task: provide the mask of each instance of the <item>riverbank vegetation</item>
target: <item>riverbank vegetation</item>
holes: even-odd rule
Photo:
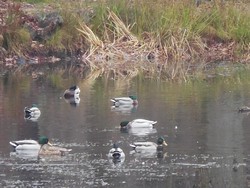
[[[142,73],[148,76],[155,76],[169,80],[187,80],[190,75],[199,74],[217,62],[231,62],[245,64],[250,61],[250,2],[242,0],[226,0],[202,1],[198,7],[194,0],[156,0],[152,1],[134,0],[66,1],[50,0],[25,0],[21,1],[10,1],[3,6],[4,12],[1,16],[2,23],[1,28],[0,43],[2,47],[1,54],[1,63],[8,71],[13,69],[24,70],[45,61],[50,62],[56,62],[60,58],[70,56],[70,68],[74,60],[72,71],[86,76],[86,72],[90,73],[107,74],[111,77],[132,77]],[[54,16],[47,25],[43,22],[51,12]],[[24,58],[26,68],[20,68],[20,57]],[[38,24],[42,19],[43,24]],[[66,62],[62,60],[59,64]]]

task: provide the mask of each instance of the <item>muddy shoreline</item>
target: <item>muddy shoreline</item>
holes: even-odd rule
[[[29,74],[33,77],[43,76],[52,71],[67,70],[79,77],[84,78],[94,70],[101,70],[111,72],[117,76],[122,75],[136,74],[136,72],[141,72],[148,73],[149,71],[156,72],[162,71],[168,72],[174,69],[177,71],[177,66],[179,66],[185,71],[191,67],[197,67],[200,63],[216,65],[216,62],[233,62],[247,65],[250,61],[250,49],[243,51],[239,54],[237,51],[237,44],[233,41],[222,41],[215,38],[202,38],[204,46],[193,53],[189,50],[184,51],[176,59],[172,54],[168,54],[162,46],[157,46],[153,48],[148,44],[151,42],[147,34],[141,41],[128,36],[123,36],[115,44],[105,43],[100,46],[96,46],[92,54],[88,54],[90,46],[80,44],[75,44],[71,50],[60,50],[50,47],[44,45],[44,41],[51,37],[55,32],[61,28],[64,23],[58,12],[52,11],[54,7],[46,6],[47,13],[41,21],[38,15],[34,13],[37,8],[33,5],[25,3],[14,3],[10,1],[0,2],[0,7],[2,11],[1,18],[1,28],[2,34],[0,34],[0,74],[4,75],[8,73],[18,73]],[[29,31],[32,38],[29,45],[24,47],[23,51],[15,50],[11,50],[6,43],[6,33],[2,32],[7,28],[5,22],[8,11],[13,9],[19,13],[18,22]],[[143,50],[141,46],[146,46]]]

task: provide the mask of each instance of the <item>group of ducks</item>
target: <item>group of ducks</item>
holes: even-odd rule
[[[159,151],[163,151],[163,147],[168,145],[163,137],[159,137],[156,142],[157,143],[151,142],[135,142],[129,145],[132,147],[132,148],[134,152],[139,153],[144,153],[148,151],[155,153]],[[145,128],[154,128],[154,125],[158,122],[144,119],[135,119],[131,121],[124,121],[120,122],[121,130],[136,129],[137,129],[141,131]],[[111,103],[112,101],[114,106],[131,105],[138,105],[138,101],[136,96],[131,96],[127,97],[123,97],[115,98],[111,99]],[[123,151],[120,147],[119,148],[117,143],[116,142],[111,150],[110,148],[109,155],[108,153],[109,158],[113,159],[113,162],[119,162],[125,159],[125,155]]]
[[[68,152],[72,149],[68,149],[57,146],[50,143],[48,138],[45,136],[40,136],[38,140],[39,141],[33,140],[25,140],[11,141],[9,142],[12,147],[13,145],[14,151],[15,152],[20,153],[24,155],[40,156],[43,155],[63,155]],[[30,107],[25,107],[24,110],[25,119],[36,120],[40,117],[41,113],[40,109],[34,104]],[[80,90],[78,86],[72,86],[64,92],[64,98],[70,100],[73,98],[72,100],[76,98],[79,98]]]
[[[13,146],[15,152],[34,152],[37,156],[44,155],[63,155],[72,150],[70,149],[64,148],[51,144],[46,136],[40,136],[38,141],[32,140],[26,140],[10,141],[10,145]],[[163,149],[163,146],[168,146],[163,137],[159,137],[156,142],[157,143],[151,142],[135,142],[130,145],[135,152],[142,152],[146,150],[155,151],[155,152]],[[120,124],[121,128],[126,130],[136,128],[142,129],[145,128],[153,128],[157,121],[153,121],[144,119],[136,119],[132,121],[122,121]],[[117,143],[114,143],[107,156],[115,161],[113,162],[118,162],[124,159],[125,155],[122,149],[118,145]],[[137,105],[138,103],[136,96],[131,96],[127,97],[112,98],[111,100],[114,106],[129,105]],[[39,109],[35,104],[30,107],[25,107],[24,109],[25,117],[30,119],[39,117],[41,115],[41,111]],[[68,99],[73,98],[79,98],[80,90],[78,86],[74,86],[67,89],[64,93],[64,98]]]

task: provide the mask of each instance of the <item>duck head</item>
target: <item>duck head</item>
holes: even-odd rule
[[[38,142],[40,145],[46,145],[44,144],[52,145],[49,143],[49,139],[45,136],[40,136]]]
[[[131,98],[133,100],[137,100],[137,97],[135,96],[131,96],[133,95],[129,96],[129,98]]]
[[[129,123],[129,121],[122,121],[120,124],[121,128],[127,128],[127,126]]]
[[[167,143],[166,143],[164,138],[163,137],[159,137],[157,140],[157,144],[159,145],[163,145],[167,146]]]

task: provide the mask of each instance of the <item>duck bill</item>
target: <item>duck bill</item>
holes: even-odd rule
[[[46,143],[50,146],[53,146],[50,142]]]
[[[168,145],[164,140],[163,145],[168,146]]]

